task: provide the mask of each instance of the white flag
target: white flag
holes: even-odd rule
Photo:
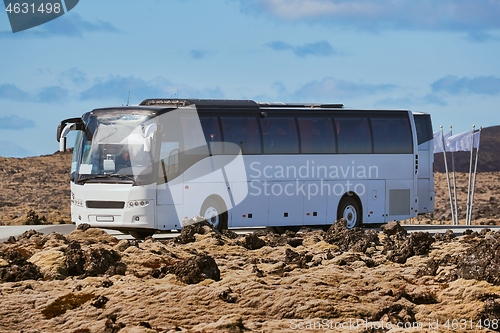
[[[434,153],[439,153],[443,152],[444,148],[443,147],[443,132],[441,129],[440,131],[434,132]],[[446,133],[444,133],[444,141],[446,141],[451,135],[451,130]]]
[[[471,151],[472,147],[472,131],[467,131],[462,133],[451,136],[446,139],[446,146],[447,146],[446,150],[451,152],[464,151]],[[480,131],[475,131],[474,136],[474,144],[473,148],[478,148],[480,140]]]

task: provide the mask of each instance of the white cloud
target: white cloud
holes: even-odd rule
[[[29,94],[16,86],[17,85],[9,84],[4,84],[0,85],[0,99],[7,99],[16,101],[17,100],[24,100],[29,99]]]
[[[8,116],[0,116],[0,130],[8,129],[13,130],[22,130],[26,128],[33,128],[35,127],[35,123],[33,120],[20,117],[16,115],[10,115]]]
[[[428,106],[433,105],[443,107],[447,105],[447,102],[441,98],[437,96],[432,94],[428,94],[424,96],[415,96],[412,94],[406,96],[400,97],[392,97],[384,98],[374,103],[374,106],[381,108],[397,108],[404,109],[423,106]]]
[[[308,43],[303,45],[295,46],[282,41],[274,41],[266,44],[270,48],[277,51],[281,51],[290,50],[296,55],[300,57],[313,56],[328,56],[337,54],[337,53],[328,41],[321,41],[312,43]]]
[[[330,16],[352,16],[354,13],[357,16],[370,16],[379,9],[372,1],[350,1],[346,2],[336,1],[337,2],[321,0],[258,0],[257,3],[261,8],[279,17],[286,19],[298,20],[306,18],[312,18]]]
[[[373,95],[382,92],[386,92],[394,90],[397,86],[390,84],[370,84],[363,82],[355,82],[340,80],[330,77],[326,77],[322,79],[309,82],[304,85],[293,94],[297,97],[309,100],[316,100],[320,101],[325,100],[329,101],[344,98],[349,98],[359,96]]]
[[[7,141],[4,140],[0,141],[0,156],[7,157],[20,157],[33,156],[35,155],[32,151],[28,150],[21,146],[11,141]]]
[[[465,77],[459,78],[455,76],[449,75],[434,82],[431,86],[434,92],[446,92],[453,95],[466,94],[498,95],[500,95],[500,78],[493,76],[483,76],[472,78]]]
[[[19,34],[15,34],[6,31],[0,32],[0,38],[18,39],[21,38],[47,38],[63,36],[73,38],[81,38],[88,33],[123,33],[109,22],[99,20],[96,22],[92,22],[85,20],[77,13],[72,12],[61,16],[56,19],[34,28],[26,30]]]
[[[500,0],[441,0],[437,1],[431,0],[409,0],[405,1],[397,0],[297,0],[239,0],[243,10],[266,14],[285,21],[305,21],[311,23],[328,23],[334,25],[348,26],[359,30],[384,30],[388,29],[423,30],[474,31],[496,30],[500,29]]]
[[[93,86],[82,92],[80,96],[80,100],[117,100],[125,102],[130,90],[130,100],[131,104],[138,103],[147,98],[168,97],[177,96],[183,98],[223,98],[224,95],[220,87],[199,89],[183,84],[175,84],[161,77],[157,77],[151,80],[146,80],[131,76],[127,77],[115,76],[109,76],[106,78],[97,78]]]

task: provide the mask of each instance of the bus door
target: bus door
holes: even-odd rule
[[[183,186],[182,177],[179,176],[179,163],[180,151],[178,142],[162,142],[160,156],[158,171],[157,196],[157,213],[156,228],[161,230],[168,229],[180,229],[183,216],[182,208],[183,206]]]
[[[156,138],[159,142],[159,151],[157,161],[158,165],[157,192],[157,210],[155,226],[159,230],[181,229],[184,216],[183,207],[184,202],[183,193],[183,179],[182,175],[183,163],[183,147],[182,142],[183,138],[180,126],[180,111],[177,109],[159,116],[158,117],[159,130]]]

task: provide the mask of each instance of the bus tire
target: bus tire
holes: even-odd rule
[[[155,233],[155,230],[131,230],[133,231],[129,231],[129,234],[136,239],[144,239],[151,236]]]
[[[361,227],[362,223],[362,214],[360,206],[357,200],[352,197],[344,197],[341,201],[338,208],[338,219],[343,218],[348,222],[346,223],[348,228]]]
[[[207,222],[211,223],[215,229],[217,229],[220,233],[224,229],[228,229],[228,214],[227,210],[223,204],[218,200],[214,198],[208,198],[204,202],[200,211],[200,215],[205,218]]]
[[[277,226],[273,227],[267,227],[268,229],[269,230],[277,234],[283,234],[287,232],[285,231],[290,231],[296,233],[303,227],[301,226]]]

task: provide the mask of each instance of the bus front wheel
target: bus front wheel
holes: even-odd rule
[[[345,197],[347,198],[342,199],[339,205],[338,218],[343,218],[346,220],[348,228],[360,227],[362,224],[362,218],[361,211],[360,207],[358,203],[354,198],[350,197]]]
[[[208,222],[212,224],[214,228],[221,232],[223,229],[227,229],[228,225],[228,215],[227,211],[224,207],[219,201],[212,198],[208,198],[204,203],[200,211],[200,215],[205,218]]]
[[[277,234],[283,234],[287,232],[285,231],[290,231],[296,233],[303,227],[301,226],[275,226],[273,227],[267,227],[267,229]]]
[[[155,230],[132,230],[128,232],[130,233],[129,234],[136,239],[144,239],[147,237],[153,236],[155,232]]]

